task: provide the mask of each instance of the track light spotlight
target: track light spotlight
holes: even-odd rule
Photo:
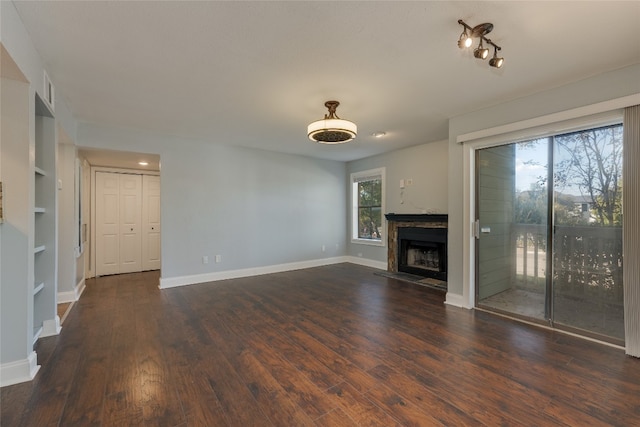
[[[458,47],[461,49],[467,48],[471,46],[473,41],[471,35],[470,37],[467,33],[467,29],[465,28],[458,41]]]
[[[489,48],[484,48],[484,42],[494,47],[494,55],[489,61],[489,65],[496,68],[501,68],[504,63],[504,58],[497,56],[497,51],[501,50],[501,47],[491,41],[491,40],[485,36],[493,30],[493,24],[489,23],[482,23],[472,28],[463,21],[459,18],[458,23],[463,26],[463,31],[458,40],[458,47],[462,49],[470,47],[473,44],[472,39],[476,37],[480,39],[477,49],[475,47],[473,54],[475,58],[485,60],[489,55]]]
[[[498,48],[494,46],[494,53],[493,57],[489,60],[489,65],[496,68],[501,68],[504,63],[504,58],[500,57],[497,56],[497,52]]]
[[[481,37],[479,45],[474,51],[474,57],[483,60],[487,58],[489,53],[489,49],[483,47],[483,41]]]

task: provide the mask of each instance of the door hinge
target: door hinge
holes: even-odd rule
[[[473,235],[475,239],[479,239],[480,231],[480,225],[479,220],[475,220],[473,224]]]

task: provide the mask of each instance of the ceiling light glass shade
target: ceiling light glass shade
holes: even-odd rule
[[[357,134],[357,126],[351,121],[340,119],[336,114],[336,109],[339,104],[339,101],[326,101],[325,106],[329,109],[329,114],[325,114],[324,119],[315,121],[308,125],[308,137],[313,141],[325,144],[339,144],[348,142],[354,139]]]
[[[357,134],[357,128],[356,124],[347,120],[339,119],[323,119],[313,122],[308,125],[308,137],[313,141],[325,144],[337,144],[349,142],[355,138]]]
[[[489,65],[496,68],[501,68],[504,62],[504,58],[500,57],[498,57],[494,55],[489,61]]]

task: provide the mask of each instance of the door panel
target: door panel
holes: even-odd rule
[[[531,254],[531,247],[544,248],[546,218],[547,206],[546,190],[539,184],[540,178],[547,175],[546,163],[548,144],[545,140],[508,144],[476,151],[476,177],[477,259],[476,263],[477,275],[476,304],[491,309],[543,320],[546,312],[546,288],[545,275],[540,276],[529,267],[539,259],[540,251]],[[546,268],[541,264],[542,272]]]
[[[624,341],[623,286],[622,279],[622,195],[622,125],[615,125],[556,136],[554,146],[554,171],[555,175],[553,241],[554,245],[553,320],[556,325],[586,331],[615,340],[621,345]]]
[[[119,226],[118,222],[119,214],[119,182],[117,175],[99,172],[96,175],[96,232],[97,236],[96,253],[96,275],[102,275],[115,274],[119,273]]]
[[[96,172],[96,276],[142,271],[141,233],[142,229],[142,175],[102,172]]]
[[[120,273],[135,272],[142,270],[141,253],[142,186],[142,179],[141,175],[136,175],[120,174]]]
[[[160,269],[161,261],[160,259],[161,255],[160,247],[161,241],[160,237],[161,233],[160,212],[160,177],[145,175],[143,178],[143,205],[142,260],[142,266],[143,270],[155,270]]]

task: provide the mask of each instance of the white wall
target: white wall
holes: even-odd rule
[[[76,282],[76,275],[75,238],[76,234],[75,213],[75,188],[74,183],[76,150],[74,145],[58,142],[58,179],[61,186],[58,190],[58,287],[58,300],[67,302],[76,298],[65,297],[61,299],[59,295],[73,295]]]
[[[448,259],[458,259],[464,262],[449,264],[447,303],[469,307],[473,306],[473,265],[471,261],[471,217],[472,195],[470,187],[471,177],[471,163],[469,146],[457,143],[457,136],[493,127],[506,125],[551,114],[588,106],[598,103],[640,93],[640,64],[606,73],[546,91],[450,119],[449,124],[449,173],[448,177],[449,195],[448,201],[449,223]]]
[[[12,1],[0,1],[0,40],[31,84],[31,90],[37,92],[42,99],[46,99],[44,95],[44,65],[32,42],[29,34],[24,26]],[[77,124],[62,95],[55,91],[55,115],[58,125],[64,129],[71,139],[75,140]],[[49,76],[52,80],[55,88],[55,82],[53,76]]]
[[[344,183],[346,170],[344,163],[251,149],[183,139],[137,131],[82,124],[78,129],[78,144],[87,147],[160,154],[161,165],[162,279],[166,279],[321,259],[344,255],[346,230],[344,218],[346,196]],[[206,255],[211,263],[203,264],[201,258]],[[221,263],[215,263],[215,255],[222,255]],[[323,244],[326,252],[320,251]]]
[[[2,254],[2,268],[0,272],[0,334],[2,341],[0,348],[0,365],[27,358],[32,349],[28,338],[33,327],[33,299],[30,288],[27,284],[33,283],[33,245],[32,202],[30,201],[32,173],[28,166],[29,152],[29,92],[28,83],[2,78],[0,82],[0,180],[3,184],[3,207],[4,221],[0,226],[0,246]]]
[[[347,208],[345,216],[348,237],[351,233],[350,226],[351,215],[350,206],[350,186],[349,179],[351,173],[382,167],[386,167],[386,198],[385,203],[386,213],[447,213],[448,203],[447,169],[448,163],[448,142],[445,140],[403,149],[355,161],[349,162],[347,166],[346,197]],[[363,258],[384,263],[387,263],[387,246],[381,247],[352,243],[349,237],[347,254],[357,258],[361,253]],[[412,179],[413,185],[405,187],[403,196],[401,194],[400,179]]]

